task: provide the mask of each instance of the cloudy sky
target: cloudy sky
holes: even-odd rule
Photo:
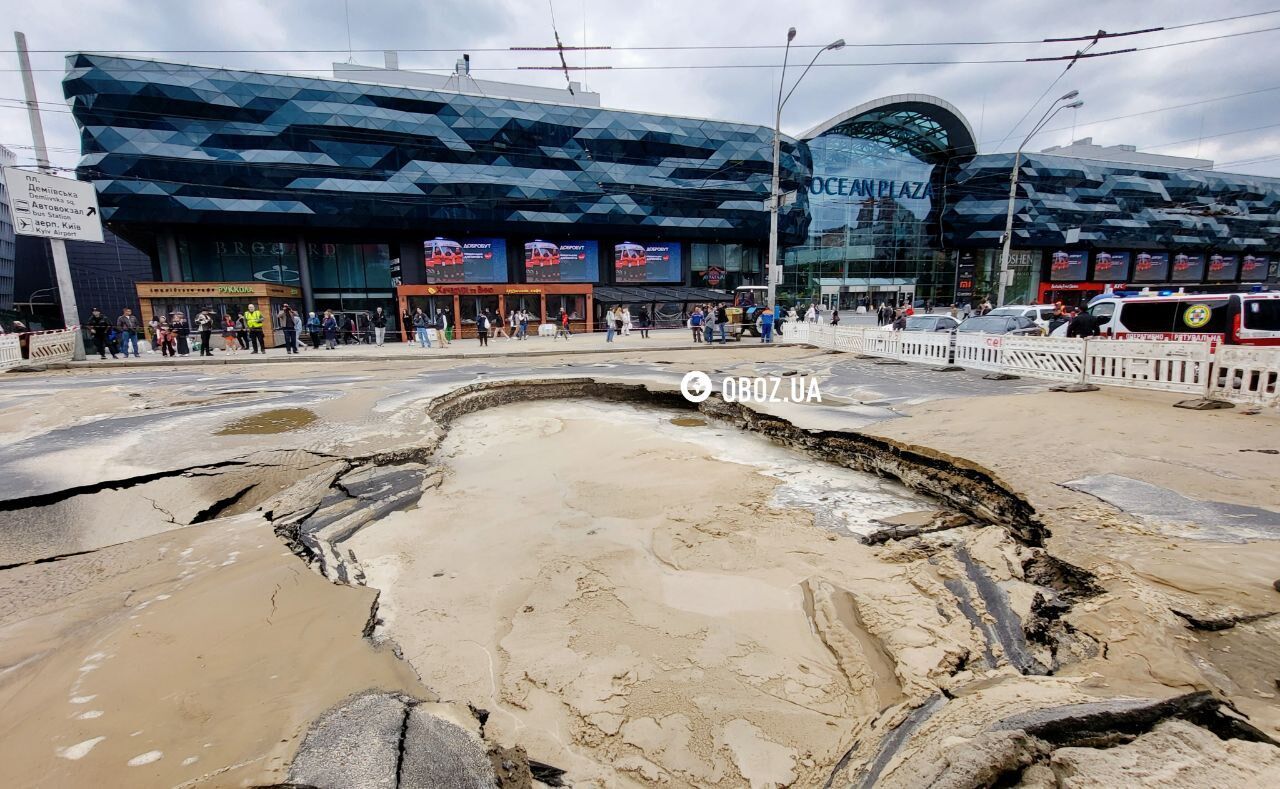
[[[309,0],[49,0],[20,3],[10,0],[6,22],[28,36],[52,159],[61,167],[75,166],[78,136],[59,89],[66,51],[142,51],[158,59],[326,76],[333,60],[380,64],[382,49],[399,49],[402,68],[449,70],[461,51],[472,52],[473,74],[478,78],[564,86],[563,73],[515,70],[516,66],[555,65],[555,53],[503,51],[512,46],[552,45],[552,7],[562,42],[613,47],[611,51],[587,53],[585,63],[614,69],[573,74],[612,107],[771,124],[785,32],[794,25],[799,45],[819,45],[843,37],[850,46],[824,54],[784,110],[783,130],[795,134],[863,101],[894,93],[923,92],[950,100],[968,117],[984,152],[1014,149],[1053,98],[1075,88],[1086,106],[1061,113],[1028,147],[1040,149],[1090,135],[1098,145],[1131,144],[1152,152],[1214,159],[1223,170],[1280,176],[1280,28],[1280,12],[1206,25],[1197,22],[1280,9],[1280,0],[1121,2],[1110,0],[969,0],[845,0],[551,0],[349,0]],[[1025,63],[1022,58],[1071,55],[1082,43],[972,45],[966,42],[1016,42],[1177,25],[1186,27],[1102,41],[1093,52],[1207,40],[1082,61],[1067,72],[1016,131],[1015,127],[1062,72],[1064,63]],[[0,76],[0,142],[18,154],[20,164],[33,162],[16,57],[8,36]],[[801,66],[817,51],[811,46],[792,53]],[[924,65],[869,65],[888,61],[934,61]],[[921,42],[965,42],[926,46],[879,46]],[[583,65],[583,54],[573,53],[569,64]]]

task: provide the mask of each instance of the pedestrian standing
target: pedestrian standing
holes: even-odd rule
[[[520,339],[519,330],[519,312],[513,309],[509,311],[507,322],[510,332],[511,339]]]
[[[325,337],[327,351],[337,348],[338,322],[331,310],[324,311],[324,318],[322,322],[322,327]]]
[[[805,318],[806,322],[813,323],[817,321],[817,314],[815,305],[811,303],[806,311]]]
[[[615,307],[613,315],[614,313],[615,334],[619,336],[623,334],[624,324],[624,311],[622,307]]]
[[[728,315],[725,307],[721,304],[716,306],[715,319],[719,334],[721,344],[727,344],[727,339],[726,335],[728,322]]]
[[[303,336],[304,325],[300,312],[295,311],[293,314],[294,338],[294,343],[295,353],[306,348],[306,342]]]
[[[101,359],[105,360],[106,354],[109,349],[108,332],[111,328],[111,324],[98,308],[93,308],[87,325],[91,333],[97,351]],[[113,358],[117,358],[116,353],[112,351]]]
[[[629,307],[623,306],[621,313],[621,333],[625,336],[629,336],[632,329],[632,316]]]
[[[606,329],[606,342],[609,343],[613,342],[617,327],[614,309],[610,307],[606,312],[604,318]]]
[[[695,343],[702,343],[702,329],[703,315],[700,307],[695,307],[689,318],[689,325],[692,331],[693,339]]]
[[[489,320],[483,311],[479,311],[476,316],[475,323],[479,345],[483,347],[488,346],[488,340]]]
[[[150,341],[151,347],[149,352],[152,353],[158,352],[160,348],[159,335],[159,330],[160,320],[158,315],[153,315],[153,319],[148,324],[150,331]]]
[[[214,325],[214,319],[209,309],[207,308],[198,314],[195,322],[200,339],[200,356],[212,356],[211,338]]]
[[[650,316],[646,307],[642,306],[639,310],[637,316],[637,324],[641,337],[647,339],[650,326]]]
[[[171,318],[170,325],[171,330],[176,342],[177,354],[181,356],[185,356],[189,355],[190,349],[189,339],[190,331],[190,325],[186,318],[185,314],[181,312],[174,312]]]
[[[384,343],[387,323],[387,317],[381,307],[377,307],[372,318],[372,322],[374,330],[376,345],[382,347]]]
[[[265,347],[263,315],[257,308],[255,304],[249,303],[245,312],[244,316],[249,342],[252,348],[251,354],[266,353]]]
[[[527,338],[528,325],[530,316],[527,310],[521,309],[519,316],[519,330],[518,335],[521,340],[523,340]]]
[[[437,308],[435,328],[437,329],[437,338],[441,347],[447,347],[449,344],[449,338],[448,334],[449,328],[449,321],[448,317],[443,310]]]
[[[128,358],[130,346],[136,359],[139,355],[138,340],[140,325],[138,318],[134,316],[130,308],[125,307],[121,315],[117,318],[116,327],[120,335],[124,356]]]
[[[703,326],[705,343],[709,344],[713,342],[714,309],[710,304],[706,304],[703,310]]]
[[[284,341],[286,354],[298,354],[297,339],[297,327],[295,321],[296,315],[294,311],[287,303],[283,308],[281,314],[281,322],[284,335]]]
[[[428,317],[421,308],[417,308],[413,316],[412,321],[415,330],[416,336],[421,348],[431,348],[428,332],[430,325],[430,321]]]
[[[225,353],[233,353],[238,349],[239,345],[237,338],[236,325],[234,320],[230,314],[225,315],[222,330],[222,334],[224,345],[223,349]]]
[[[319,350],[323,330],[322,321],[314,311],[308,313],[308,317],[305,324],[305,327],[312,345],[313,349]]]
[[[176,355],[174,336],[170,324],[166,318],[160,317],[158,319],[156,331],[161,350],[162,356],[171,357]]]

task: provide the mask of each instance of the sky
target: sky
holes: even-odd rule
[[[553,21],[564,45],[609,46],[611,50],[569,53],[569,65],[611,66],[615,69],[572,72],[609,107],[772,125],[787,27],[798,30],[787,73],[788,88],[820,46],[842,37],[849,46],[822,54],[783,110],[782,131],[795,135],[864,101],[899,93],[925,93],[946,99],[967,116],[983,152],[1014,150],[1056,97],[1077,89],[1085,106],[1060,112],[1026,147],[1033,151],[1090,136],[1099,145],[1129,144],[1154,153],[1213,159],[1223,171],[1280,176],[1280,13],[1103,40],[1091,52],[1227,37],[1079,61],[1063,75],[1064,62],[1026,63],[1025,58],[1070,55],[1088,42],[970,44],[966,42],[1020,42],[1175,26],[1280,9],[1280,0],[1184,1],[1053,0],[790,0],[417,0],[47,0],[36,2],[9,1],[5,21],[27,35],[51,158],[58,167],[74,167],[80,149],[77,131],[59,86],[66,52],[148,50],[138,56],[186,63],[330,76],[334,60],[381,65],[383,49],[399,50],[401,68],[450,70],[462,52],[470,52],[476,78],[564,87],[563,72],[514,69],[558,64],[555,52],[510,52],[509,46],[554,46]],[[20,165],[34,162],[11,33],[0,47],[0,143],[16,152]],[[864,65],[887,61],[935,61],[925,65]],[[921,42],[964,42],[932,46],[871,46]],[[697,65],[743,68],[671,68]]]

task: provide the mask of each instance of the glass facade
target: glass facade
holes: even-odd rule
[[[755,245],[743,244],[711,244],[695,243],[690,245],[691,259],[692,285],[731,290],[741,285],[763,283],[763,261],[768,252]]]

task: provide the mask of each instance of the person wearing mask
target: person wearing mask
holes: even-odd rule
[[[772,336],[775,316],[772,308],[766,307],[761,313],[759,319],[761,338],[761,343],[772,343]]]
[[[130,347],[132,347],[134,358],[139,358],[138,337],[141,327],[140,321],[133,314],[131,308],[125,307],[116,322],[116,327],[120,337],[124,355],[127,359]]]
[[[200,339],[200,356],[212,356],[212,344],[211,339],[214,326],[214,319],[208,307],[197,315],[195,322]]]
[[[692,331],[693,339],[695,343],[702,343],[702,331],[703,315],[700,307],[695,307],[689,318],[689,325]]]
[[[230,314],[224,316],[222,331],[222,335],[224,343],[223,349],[225,353],[233,353],[240,347],[237,338],[236,325],[234,320]]]
[[[289,305],[285,305],[282,309],[281,314],[281,327],[283,331],[286,354],[298,354],[297,339],[297,326],[295,321],[296,315],[293,309]]]
[[[436,314],[435,327],[437,330],[437,338],[442,348],[449,346],[449,338],[448,334],[449,328],[449,321],[448,317],[443,310],[437,309]]]
[[[377,346],[382,347],[384,343],[387,323],[387,317],[381,307],[377,307],[371,321],[374,329],[375,341]]]
[[[324,311],[324,318],[321,325],[325,336],[326,346],[326,350],[332,350],[336,348],[338,335],[339,325],[331,310]]]
[[[252,347],[251,354],[265,353],[264,326],[263,314],[257,309],[256,304],[250,303],[243,315],[248,335],[249,343]]]
[[[98,308],[93,308],[87,326],[91,333],[97,351],[101,359],[105,360],[107,351],[111,350],[113,358],[118,358],[114,350],[110,349],[107,333],[111,328],[111,324]]]
[[[416,336],[421,348],[430,348],[431,346],[428,330],[430,327],[430,320],[421,308],[417,308],[413,316],[412,321],[415,331]]]
[[[475,323],[479,345],[483,347],[487,347],[488,343],[489,323],[489,319],[483,311],[478,311],[475,319]]]

